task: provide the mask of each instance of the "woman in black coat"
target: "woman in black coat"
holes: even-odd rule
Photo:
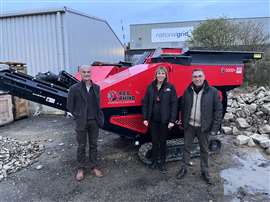
[[[166,172],[165,162],[166,158],[166,141],[168,134],[169,130],[173,127],[176,120],[177,112],[177,97],[175,87],[167,81],[168,79],[168,73],[166,68],[162,66],[157,68],[155,74],[155,78],[153,82],[149,85],[146,91],[143,101],[143,112],[144,120],[143,122],[145,126],[149,126],[151,134],[152,140],[152,163],[149,167],[153,169],[158,168],[162,173]]]

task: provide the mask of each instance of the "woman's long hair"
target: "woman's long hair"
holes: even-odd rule
[[[165,77],[164,82],[167,81],[168,81],[168,69],[167,71],[166,67],[162,66],[160,66],[156,69],[155,74],[154,80],[157,80],[157,73],[161,71],[165,73],[166,75],[166,79]]]

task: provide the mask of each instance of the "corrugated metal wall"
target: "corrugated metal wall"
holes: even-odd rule
[[[124,48],[121,43],[108,24],[103,20],[97,19],[66,8],[52,10],[45,10],[34,13],[29,12],[12,15],[0,16],[0,61],[13,61],[27,63],[28,69],[28,74],[35,76],[39,72],[51,71],[57,73],[61,70],[66,70],[71,73],[77,72],[77,66],[83,64],[90,64],[94,61],[101,60],[99,61],[117,62],[124,59]]]
[[[53,13],[49,14],[31,15],[21,16],[17,16],[2,18],[0,20],[0,61],[14,61],[27,63],[28,69],[28,73],[31,75],[35,75],[39,72],[43,72],[50,71],[57,73],[64,67],[63,63],[63,59],[59,53],[59,41],[61,41],[62,35],[57,28],[59,19],[56,19],[60,17]]]
[[[117,62],[120,60],[124,60],[124,49],[121,43],[113,32],[110,27],[105,21],[81,15],[70,12],[65,12],[66,17],[64,22],[68,36],[68,52],[70,56],[70,60],[69,63],[72,68],[71,72],[77,71],[77,66],[81,64],[90,64],[94,61]]]

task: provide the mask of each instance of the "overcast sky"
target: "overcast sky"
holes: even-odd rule
[[[123,23],[125,37],[127,38],[124,42],[129,41],[129,25],[134,24],[160,22],[184,21],[195,20],[201,20],[220,17],[238,18],[255,17],[270,17],[270,0],[144,0],[82,0],[0,0],[0,13],[8,13],[23,10],[39,9],[46,8],[61,7],[66,6],[81,12],[104,19],[109,23],[121,41],[123,42],[123,32],[121,28]]]

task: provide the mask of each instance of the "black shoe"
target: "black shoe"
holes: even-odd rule
[[[203,179],[207,184],[212,185],[213,183],[211,178],[208,172],[203,172],[201,175]]]
[[[157,162],[155,161],[153,161],[149,166],[150,169],[155,169],[159,166],[157,166]]]
[[[176,178],[178,179],[182,179],[187,173],[187,169],[184,167],[183,166],[177,174]]]
[[[163,164],[159,164],[158,166],[160,171],[162,174],[166,174],[167,173],[167,169],[165,165]]]

